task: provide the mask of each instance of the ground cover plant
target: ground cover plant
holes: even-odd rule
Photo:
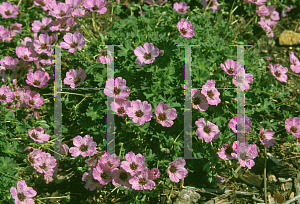
[[[234,170],[240,165],[245,168],[254,168],[261,149],[266,147],[268,151],[283,138],[292,143],[291,150],[297,152],[300,146],[299,81],[300,64],[298,55],[290,50],[288,66],[272,62],[272,56],[260,57],[261,43],[257,37],[264,33],[270,40],[274,36],[273,30],[279,20],[300,7],[294,1],[258,0],[214,1],[204,0],[196,3],[188,0],[179,2],[159,1],[128,2],[95,0],[68,0],[64,1],[46,0],[24,1],[9,1],[1,3],[0,48],[1,79],[0,96],[1,105],[0,126],[0,203],[7,203],[112,203],[159,203],[158,195],[167,193],[164,203],[171,202],[169,190],[175,188],[180,181],[185,181],[184,185],[207,187],[224,181],[230,176],[238,177]],[[61,147],[63,159],[54,158],[54,106],[55,70],[54,45],[61,46],[62,87],[70,87],[70,90],[62,90],[62,142]],[[184,159],[185,79],[186,48],[176,45],[199,45],[191,48],[192,86],[191,96],[192,114],[192,143],[193,157],[199,157],[203,159]],[[106,132],[108,106],[115,113],[115,154],[108,154]],[[237,90],[233,87],[239,87],[245,94],[245,124],[237,127],[237,120],[243,115],[237,115]],[[253,46],[244,47],[244,67],[237,61],[237,47],[228,45],[247,45],[253,41]],[[114,78],[107,78],[107,65],[114,61]],[[104,87],[103,90],[71,90],[77,87]],[[236,141],[236,134],[244,132],[246,139],[243,144]],[[104,45],[116,45],[113,56]],[[108,104],[108,98],[115,100]],[[227,178],[221,176],[226,171]]]

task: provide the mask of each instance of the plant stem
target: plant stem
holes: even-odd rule
[[[206,8],[205,9],[204,13],[202,14],[205,15],[206,11],[210,5],[212,1],[213,0],[210,0]]]

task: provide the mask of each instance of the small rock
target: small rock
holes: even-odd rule
[[[268,181],[271,183],[272,183],[275,182],[273,183],[277,182],[276,176],[272,174],[271,173],[268,177]]]
[[[261,50],[262,53],[268,54],[268,51],[266,50]]]
[[[292,50],[292,47],[289,47],[290,50]]]
[[[291,192],[289,196],[289,200],[293,198],[294,198],[294,192]]]
[[[278,178],[278,179],[280,183],[284,183],[287,182],[292,181],[292,178],[284,179],[286,178]]]
[[[181,190],[175,202],[173,203],[176,204],[183,204],[181,203],[188,204],[193,204],[198,202],[198,201],[201,197],[198,193],[191,189],[185,189]]]
[[[276,58],[278,54],[273,54],[273,57]]]
[[[293,45],[300,44],[300,34],[292,31],[290,30],[284,30],[280,35],[279,40],[279,44],[282,45]]]
[[[297,46],[296,51],[299,51],[300,49],[300,47],[298,47]]]
[[[285,185],[285,190],[288,191],[292,189],[293,183],[291,182],[286,182]]]

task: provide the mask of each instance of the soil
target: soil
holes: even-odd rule
[[[205,180],[205,173],[196,175],[189,173],[189,177],[184,180],[184,186],[193,186],[199,188],[207,188],[233,190],[257,193],[256,198],[260,199],[264,201],[264,154],[264,146],[258,146],[259,156],[254,159],[256,165],[250,170],[243,170],[249,168],[242,168],[238,173],[240,178],[231,178],[229,181],[219,185],[207,183]],[[293,191],[296,197],[295,187],[293,183],[291,189],[285,188],[278,181],[278,177],[283,177],[295,179],[295,174],[300,168],[300,162],[298,154],[290,152],[289,148],[291,144],[286,141],[287,133],[282,134],[273,147],[268,148],[268,152],[272,154],[278,161],[284,165],[279,171],[275,168],[271,168],[277,165],[269,159],[267,161],[267,177],[274,174],[277,181],[272,183],[268,181],[267,186],[267,190],[274,199],[279,203],[290,199]],[[293,51],[296,57],[300,58],[300,45],[292,46],[283,46],[279,45],[279,35],[285,30],[291,30],[300,33],[300,14],[298,14],[294,8],[285,18],[281,18],[273,30],[274,34],[274,38],[269,38],[263,33],[249,43],[256,45],[258,38],[261,43],[264,51],[259,54],[261,57],[268,56],[273,59],[269,63],[276,64],[280,64],[288,68],[290,63],[288,51]],[[100,190],[96,190],[92,192],[76,185],[69,183],[69,179],[65,179],[60,183],[51,182],[46,185],[43,179],[38,179],[34,172],[31,176],[36,181],[35,188],[39,189],[40,194],[37,195],[38,198],[49,197],[56,197],[65,196],[64,192],[70,191],[72,199],[77,196],[76,203],[124,203],[127,199],[126,195],[122,195],[120,190],[118,194],[120,196],[116,199],[113,195],[109,195],[109,192],[103,192],[109,197],[96,197]],[[170,199],[174,202],[181,189],[179,184],[173,190],[169,189],[164,192],[165,195],[161,195],[157,198],[152,198],[149,203],[168,203],[168,197],[171,193]],[[295,84],[294,92],[290,94],[290,99],[300,98],[300,74],[289,74],[289,70],[288,76],[288,80],[293,80]],[[228,202],[241,204],[255,203],[251,196],[237,195],[228,199]],[[97,21],[101,25],[99,31],[105,34],[104,30],[112,24],[106,21],[110,16],[111,11],[109,7],[108,10],[104,15],[101,15]],[[198,203],[206,203],[217,196],[207,193],[200,193],[201,197]],[[45,203],[61,203],[62,199],[53,198],[48,200],[41,200]],[[71,178],[78,183],[82,183],[80,175],[75,175]],[[118,20],[127,16],[123,13],[120,17],[113,15],[112,17],[113,21]],[[126,3],[137,3],[140,1],[120,1],[124,8]],[[257,26],[254,31],[255,34],[261,33],[262,29]],[[285,168],[287,169],[285,175],[277,174]],[[194,6],[202,7],[200,3],[194,3],[190,9],[193,9]],[[219,176],[228,177],[228,174],[224,173]],[[223,166],[224,172],[229,172]],[[65,169],[64,166],[59,166],[59,168]],[[255,177],[254,182],[250,181]],[[276,44],[271,44],[273,40]],[[300,8],[300,3],[297,7]],[[247,175],[249,176],[247,181]]]

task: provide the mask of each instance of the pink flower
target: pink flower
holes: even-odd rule
[[[86,181],[85,189],[86,188],[88,190],[93,191],[97,188],[102,189],[103,187],[104,186],[100,184],[98,180],[95,180],[93,176],[93,171],[90,167],[89,169],[89,173],[86,172],[83,174],[82,181]]]
[[[86,0],[85,2],[84,0],[84,5],[82,6],[86,7],[84,8],[90,10],[92,12],[98,12],[100,14],[104,14],[107,10],[107,8],[105,6],[107,2],[104,0]]]
[[[141,102],[140,100],[136,100],[131,102],[131,107],[128,107],[126,110],[126,114],[130,117],[131,117],[133,122],[135,123],[139,123],[139,125],[143,125],[146,122],[150,121],[153,116],[153,115],[151,111],[152,108],[150,103],[149,105],[147,101],[145,101]]]
[[[15,92],[12,92],[10,87],[5,85],[2,85],[0,89],[0,100],[3,104],[3,102],[8,103],[9,103],[13,102],[13,98],[16,96]]]
[[[102,185],[107,185],[108,183],[112,181],[111,171],[110,167],[106,164],[100,163],[98,163],[96,167],[96,168],[93,169],[93,175],[94,179],[98,180]]]
[[[290,5],[290,7],[284,7],[282,11],[282,17],[286,17],[286,12],[289,12],[292,8],[293,10],[293,5]]]
[[[42,165],[44,155],[41,150],[37,149],[34,149],[33,151],[29,153],[28,158],[29,163],[31,163],[31,165],[35,167],[35,166],[39,166]]]
[[[160,57],[161,56],[164,54],[164,50],[160,50],[159,53]]]
[[[22,24],[15,23],[11,25],[10,28],[10,37],[12,37],[16,36],[16,33],[20,33],[18,34],[22,33],[22,28],[21,30]]]
[[[214,14],[215,11],[220,9],[220,5],[218,4],[217,0],[211,0],[211,4],[210,4],[209,8],[210,6],[210,12],[211,10]],[[202,0],[200,3],[202,4],[204,8],[206,8],[208,4],[208,3],[210,0]]]
[[[90,158],[85,160],[85,164],[86,163],[91,167],[93,168],[97,166],[98,161],[99,157],[100,154],[98,152],[97,154]]]
[[[188,172],[184,167],[186,163],[184,159],[180,157],[177,157],[174,161],[169,163],[169,167],[167,168],[167,172],[169,175],[171,181],[174,182],[178,183],[180,179],[181,179],[185,178]]]
[[[258,6],[262,5],[268,0],[243,0],[247,3],[250,3],[248,2],[253,3],[254,3]]]
[[[145,3],[148,3],[149,5],[156,4],[160,6],[161,6],[167,2],[167,0],[159,0],[156,2],[153,0],[145,0]]]
[[[237,71],[237,73],[232,80],[235,85],[239,87],[243,91],[249,90],[249,88],[250,88],[248,83],[252,83],[253,81],[253,75],[250,73],[245,74],[245,69],[243,68],[239,68]],[[244,78],[243,76],[244,74]]]
[[[69,151],[69,148],[67,144],[63,143],[61,145],[62,154],[65,155],[67,155]]]
[[[285,82],[286,84],[287,80],[287,76],[288,75],[284,74],[288,72],[288,68],[281,66],[283,65],[277,64],[273,64],[275,65],[269,64],[269,67],[271,72],[273,76],[275,76],[278,81]]]
[[[266,59],[270,61],[272,59],[269,57]]]
[[[135,51],[134,49],[134,53],[137,57],[136,62],[139,66],[144,66],[146,64],[150,64],[154,62],[156,56],[157,57],[159,54],[159,50],[158,48],[154,48],[154,45],[151,43],[146,43],[142,46],[144,47],[140,46],[136,47]]]
[[[154,168],[152,170],[148,170],[149,176],[149,178],[150,180],[154,180],[160,177],[161,174],[159,170],[160,169]]]
[[[74,26],[78,24],[73,20],[75,19],[71,17],[69,18],[65,18],[60,20],[56,20],[51,22],[52,27],[50,27],[50,29],[52,32],[55,31],[69,31],[71,30],[71,26]]]
[[[298,117],[292,118],[293,117],[289,117],[289,118],[285,120],[285,129],[289,132],[294,136],[299,138],[300,136],[300,121]]]
[[[53,10],[51,10],[49,11],[49,15],[50,15],[56,18],[57,19],[61,19],[65,18],[70,17],[72,13],[72,9],[71,5],[63,3],[59,3],[56,5],[54,5]]]
[[[32,197],[36,196],[37,192],[31,187],[28,187],[25,181],[18,181],[17,184],[17,190],[15,187],[11,187],[10,192],[12,196],[15,200],[15,203],[18,204],[34,204],[34,199],[33,201]]]
[[[135,155],[133,152],[130,152],[125,155],[126,159],[125,161],[122,161],[120,167],[124,169],[126,172],[130,173],[131,176],[134,176],[137,172],[141,171],[146,168],[145,157],[140,154]]]
[[[81,0],[66,0],[65,3],[71,5],[72,8],[76,8],[77,7],[81,4]]]
[[[11,69],[15,68],[18,62],[19,62],[18,58],[14,58],[10,56],[6,56],[5,58],[0,60],[0,65],[1,63],[0,70],[2,69],[4,70]]]
[[[225,66],[221,63],[220,65],[223,70],[229,75],[236,75],[238,69],[241,68],[241,64],[237,61],[233,61],[232,59],[228,59],[227,61],[226,59]]]
[[[139,172],[139,173],[129,180],[129,182],[132,186],[133,189],[138,190],[147,190],[145,189],[152,190],[155,186],[155,182],[149,178],[149,174],[147,169],[143,169],[143,170]]]
[[[40,94],[35,91],[26,90],[26,95],[24,95],[24,100],[26,103],[28,105],[33,108],[34,108],[38,109],[39,107],[40,106],[44,104],[44,98],[40,97]]]
[[[269,16],[270,14],[267,7],[264,5],[260,5],[262,6],[257,6],[256,8],[256,12],[258,16],[262,17],[263,16]]]
[[[51,1],[49,0],[34,0],[34,4],[38,6],[41,6],[44,11],[50,10],[48,8],[48,3]]]
[[[79,8],[78,8],[76,9],[72,12],[72,14],[73,16],[79,18],[80,18],[85,16],[89,13],[87,12],[86,11]]]
[[[108,64],[112,62],[113,60],[112,56],[107,54],[107,51],[106,50],[102,50],[100,53],[100,54],[97,59],[96,62],[101,62],[103,64]]]
[[[219,97],[220,93],[218,91],[215,87],[215,81],[213,80],[207,80],[207,81],[202,87],[201,93],[205,96],[208,102],[208,104],[213,105],[218,105],[221,101]]]
[[[202,94],[201,94],[199,89],[192,89],[192,107],[195,109],[199,109],[201,111],[206,111],[208,108],[209,107],[208,104],[206,97]]]
[[[220,184],[226,181],[226,178],[224,177],[222,177],[218,175],[216,175],[216,178],[215,183]]]
[[[239,119],[243,120],[243,116],[242,115],[238,115],[236,116],[230,120],[228,126],[229,124],[229,126],[233,131],[235,133],[248,133],[250,132],[251,124],[251,119],[250,121],[249,117],[245,116],[245,124],[238,124],[237,126],[237,122]],[[244,132],[244,128],[245,128],[245,132]]]
[[[276,21],[280,20],[279,14],[276,10],[275,12],[276,8],[275,5],[268,5],[267,8],[269,12],[270,16],[270,18],[272,21]]]
[[[115,80],[111,78],[106,81],[106,85],[104,90],[104,94],[107,96],[112,97],[116,99],[123,99],[125,100],[130,94],[130,90],[126,85],[126,80],[121,77],[117,77]]]
[[[145,16],[145,14],[142,10],[142,15]],[[137,12],[140,14],[141,14],[141,11]]]
[[[17,5],[11,5],[11,3],[9,2],[3,2],[0,6],[0,13],[1,13],[3,18],[12,18],[17,16],[18,15],[18,11],[19,9]]]
[[[78,75],[75,69],[73,69],[69,70],[66,74],[66,78],[64,80],[64,84],[70,85],[72,89],[73,88],[78,87],[79,85],[83,83],[83,82],[86,78],[86,76],[85,71],[81,68],[79,68]]]
[[[225,143],[224,145],[223,143],[221,150],[218,152],[217,153],[220,158],[223,159],[227,160],[237,158],[236,155],[236,148],[235,144],[231,144]]]
[[[33,127],[32,129],[28,131],[29,136],[36,142],[41,143],[43,143],[45,141],[49,141],[50,135],[48,134],[42,134],[44,133],[44,129],[42,127],[38,127],[38,128]]]
[[[260,20],[261,21],[257,23],[260,24],[263,29],[263,30],[267,32],[268,37],[273,37],[274,35],[272,30],[268,24],[266,22],[264,17],[261,17]]]
[[[186,6],[188,5],[184,2],[180,2],[180,3],[177,2],[173,4],[173,7],[178,13],[183,14],[187,13],[187,9],[191,8],[189,7],[191,6]]]
[[[107,164],[111,170],[118,167],[120,164],[120,158],[115,154],[110,154],[107,152],[101,156],[103,157],[99,159],[98,162],[100,163]]]
[[[80,155],[84,157],[88,156],[92,156],[95,152],[97,145],[97,143],[95,142],[93,142],[93,137],[88,136],[90,135],[85,135],[85,137],[77,136],[73,139],[73,143],[75,147],[71,147],[69,150],[69,151],[73,157],[76,157]]]
[[[176,24],[178,25],[176,25],[179,31],[182,36],[187,38],[191,38],[195,35],[194,26],[191,22],[189,22],[184,18],[183,18]]]
[[[129,174],[131,173],[126,172],[121,166],[120,169],[116,168],[113,170],[111,174],[113,178],[112,181],[113,185],[116,186],[121,186],[121,185],[128,189],[130,189],[131,185],[129,182],[129,180],[133,177]]]
[[[168,109],[169,107],[168,105],[161,102],[160,102],[156,108],[155,109],[156,121],[159,123],[164,127],[170,127],[172,126],[174,122],[171,120],[175,120],[176,116],[177,118],[176,109],[174,108]]]
[[[257,147],[255,144],[250,145],[247,143],[238,143],[237,152],[237,157],[240,164],[243,167],[247,166],[250,170],[255,164],[255,163],[253,160],[254,158],[258,156]]]
[[[30,72],[27,74],[27,78],[26,83],[35,87],[40,88],[44,88],[48,86],[47,82],[48,82],[50,78],[48,73],[47,72],[43,72],[39,70],[38,71],[34,72],[36,73]]]
[[[289,52],[290,61],[291,63],[290,67],[293,72],[298,73],[300,72],[300,63],[298,58],[294,55],[293,51]]]
[[[276,133],[271,129],[266,129],[265,131],[263,127],[260,128],[259,138],[261,142],[265,147],[274,146],[275,140],[273,137],[273,135]]]
[[[36,57],[36,54],[31,47],[27,47],[23,45],[21,46],[16,47],[16,52],[17,56],[25,61],[34,61],[38,60],[38,57]]]
[[[131,101],[126,100],[122,99],[116,99],[114,103],[113,101],[110,105],[113,112],[114,110],[114,113],[122,117],[126,115],[126,109],[129,107],[131,107]]]
[[[77,31],[74,34],[70,33],[65,34],[64,37],[63,36],[65,42],[61,42],[60,44],[63,48],[68,49],[70,50],[67,50],[71,53],[73,53],[78,49],[82,49],[85,45],[85,40],[83,40],[83,34]]]
[[[3,41],[11,42],[9,41],[13,38],[10,37],[10,31],[7,29],[3,27],[5,26],[1,25],[0,26],[0,42],[5,42]]]
[[[196,126],[198,127],[195,134],[198,136],[198,139],[204,139],[206,143],[212,142],[214,139],[218,139],[219,134],[220,136],[220,131],[218,130],[218,126],[214,124],[209,121],[206,123],[204,118],[200,118],[201,119],[197,119],[199,120],[195,122]]]
[[[32,27],[32,31],[36,33],[40,32],[44,33],[48,33],[50,31],[49,26],[50,28],[52,20],[51,18],[43,17],[42,20],[42,22],[38,21],[39,20],[34,20],[32,24],[31,23]]]

